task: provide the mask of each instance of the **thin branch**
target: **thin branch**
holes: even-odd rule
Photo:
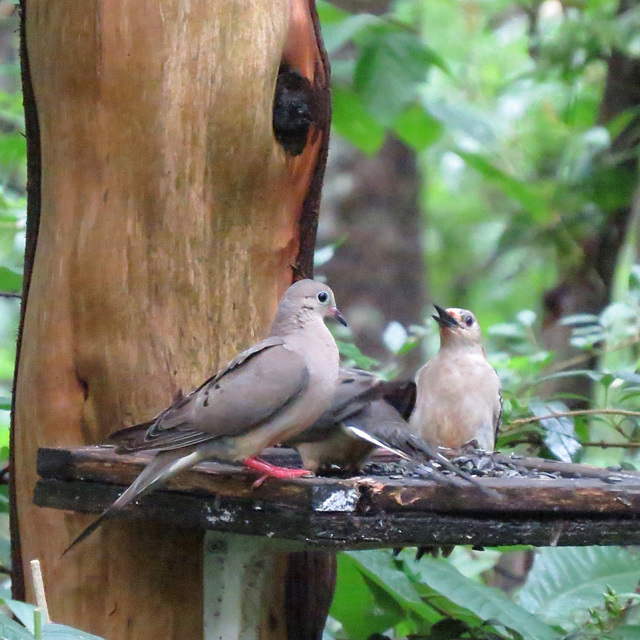
[[[572,368],[573,366],[587,362],[592,358],[596,358],[637,345],[640,341],[637,335],[618,342],[615,346],[599,347],[593,347],[588,351],[566,359],[557,363],[551,364],[545,371],[545,375],[551,375]]]
[[[617,415],[629,417],[640,417],[640,412],[636,411],[617,409],[587,409],[583,410],[578,410],[563,412],[558,412],[540,416],[534,416],[513,420],[509,424],[509,426],[518,425],[522,425],[541,421],[554,418],[584,415]]]
[[[587,441],[580,444],[585,447],[615,448],[623,448],[636,449],[640,448],[640,442],[635,442],[619,443],[600,441]]]
[[[19,299],[23,296],[22,295],[18,293],[6,292],[0,292],[0,298],[14,298]]]

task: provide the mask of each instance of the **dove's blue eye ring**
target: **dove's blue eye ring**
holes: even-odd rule
[[[318,293],[317,298],[320,303],[324,304],[328,302],[329,300],[329,295],[326,291],[322,291]]]

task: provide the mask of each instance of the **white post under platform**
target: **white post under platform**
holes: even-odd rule
[[[205,640],[259,640],[265,637],[264,620],[269,617],[267,609],[283,585],[284,578],[281,561],[283,550],[271,539],[206,531],[204,541],[204,596],[203,607]],[[278,633],[266,632],[267,637],[278,637]]]

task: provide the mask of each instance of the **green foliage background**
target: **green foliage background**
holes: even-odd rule
[[[333,130],[368,154],[375,154],[388,136],[396,136],[417,152],[423,177],[422,197],[426,226],[424,241],[430,289],[434,299],[473,309],[485,329],[488,354],[504,381],[506,424],[523,417],[565,410],[568,397],[543,397],[542,382],[565,376],[585,376],[593,382],[593,393],[586,400],[591,408],[639,410],[640,275],[636,212],[631,213],[629,239],[619,257],[613,297],[601,313],[563,319],[572,330],[572,342],[584,356],[585,368],[569,373],[543,345],[540,336],[543,294],[584,259],[581,242],[621,207],[632,207],[638,177],[612,149],[612,141],[639,116],[640,103],[603,125],[599,121],[609,55],[614,48],[632,57],[640,55],[640,7],[604,0],[458,0],[397,0],[386,15],[353,14],[318,0],[325,42],[333,63]],[[635,548],[540,548],[522,588],[509,594],[492,587],[498,562],[507,554],[528,552],[521,549],[472,550],[459,547],[448,560],[425,558],[416,563],[410,549],[396,557],[384,550],[340,554],[338,585],[325,637],[359,640],[383,633],[390,637],[555,639],[560,638],[640,638],[637,592],[640,564]],[[0,353],[0,459],[6,463],[10,400],[18,311],[25,223],[25,145],[18,65],[14,58],[0,67],[0,293]],[[635,444],[639,441],[638,418],[604,414],[549,419],[503,431],[500,447],[531,450],[561,459],[636,467],[636,448],[604,450],[580,444],[593,439]],[[397,354],[420,345],[430,354],[437,348],[436,334],[428,324],[404,328],[400,339],[389,340],[389,349]],[[0,596],[26,627],[0,616],[2,638],[35,638],[32,609]],[[0,489],[0,566],[9,567],[5,486]],[[345,341],[344,358],[368,368],[376,365]],[[54,625],[42,631],[44,638],[89,637]],[[15,30],[16,16],[10,16],[0,30]]]
[[[638,103],[605,123],[600,122],[609,56],[614,49],[633,58],[640,53],[640,7],[601,0],[570,2],[397,0],[385,15],[350,14],[322,1],[318,6],[333,67],[334,129],[368,155],[376,153],[389,135],[398,137],[417,152],[423,177],[422,194],[426,231],[424,246],[431,298],[474,310],[484,328],[487,351],[504,384],[506,427],[498,445],[568,460],[636,467],[639,416],[600,415],[557,417],[523,425],[517,419],[568,411],[567,403],[578,400],[589,408],[639,411],[638,345],[640,325],[640,270],[637,252],[637,212],[632,208],[638,173],[625,161],[638,155],[637,145],[619,154],[613,142],[625,128],[637,129]],[[384,549],[340,556],[338,587],[326,636],[359,640],[383,633],[390,637],[457,638],[639,638],[636,589],[640,578],[640,562],[634,549],[602,548],[539,549],[522,589],[508,595],[489,586],[496,579],[496,565],[508,553],[528,553],[511,549],[477,552],[459,547],[448,560],[425,558],[416,563],[408,549],[395,558]],[[544,294],[585,261],[584,240],[609,225],[620,208],[632,209],[627,242],[620,252],[612,299],[599,313],[563,318],[582,367],[570,371],[554,352],[544,349],[541,335]],[[427,324],[394,331],[388,349],[399,354],[421,343],[427,355],[438,349],[436,332]],[[584,377],[593,382],[589,396],[579,398],[544,394],[545,383],[568,377]],[[342,354],[363,367],[376,366],[348,345]],[[581,443],[597,439],[629,446],[605,450]]]

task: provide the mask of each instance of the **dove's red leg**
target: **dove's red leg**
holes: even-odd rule
[[[254,487],[259,487],[267,478],[272,477],[286,479],[295,478],[307,475],[313,475],[311,471],[304,469],[295,469],[276,466],[254,457],[251,457],[243,461],[244,466],[253,470],[260,472],[262,474],[253,484]]]

